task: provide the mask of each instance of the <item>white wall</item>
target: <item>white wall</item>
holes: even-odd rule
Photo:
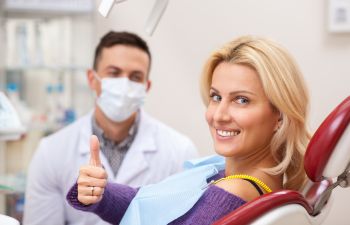
[[[129,0],[114,7],[107,19],[97,15],[97,26],[96,36],[99,37],[109,30],[126,30],[138,33],[148,41],[153,54],[153,67],[151,73],[153,84],[151,91],[147,99],[146,110],[161,120],[191,137],[204,156],[213,152],[211,139],[204,118],[205,109],[200,98],[198,80],[204,62],[211,52],[226,42],[237,36],[245,34],[263,35],[276,40],[289,49],[295,57],[304,73],[309,89],[311,97],[310,126],[313,132],[329,112],[341,101],[350,94],[350,34],[332,34],[327,31],[327,0],[321,0],[223,0],[170,0],[168,7],[153,36],[149,38],[144,30],[144,24],[155,0]],[[346,199],[350,199],[350,190],[337,191],[333,209],[325,224],[348,224],[344,215],[340,215],[346,208]]]
[[[5,60],[0,60],[0,84],[6,83],[5,82],[4,73],[3,68],[4,70]],[[1,49],[5,49],[5,47],[3,43],[5,42],[5,37],[4,26],[0,26],[0,47]],[[0,24],[2,24],[4,23],[4,19],[1,16],[3,12],[2,5],[4,3],[0,2]],[[0,53],[0,59],[1,59],[5,58],[5,54],[3,50],[1,50]],[[2,88],[0,85],[0,89]]]
[[[4,82],[3,68],[4,66],[4,60],[0,60],[0,85]],[[0,159],[5,157],[6,156],[5,145],[3,142],[0,142]],[[0,213],[5,211],[5,200],[4,196],[0,195]],[[4,43],[4,38],[5,40],[4,33],[5,33],[2,26],[0,26],[0,43]],[[0,166],[0,174],[3,174],[5,171],[5,165],[2,163]],[[0,51],[0,59],[4,58],[4,51]],[[2,4],[0,1],[0,14],[1,16],[2,12]],[[0,23],[1,24],[4,22],[0,15]],[[4,47],[3,44],[0,44],[0,46],[3,50]],[[2,87],[0,86],[0,91]]]

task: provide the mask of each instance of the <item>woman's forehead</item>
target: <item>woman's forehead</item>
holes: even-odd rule
[[[236,92],[240,90],[245,91],[256,93],[263,92],[263,88],[258,74],[255,70],[248,66],[239,64],[225,63],[220,63],[215,69],[213,73],[212,81],[211,86],[212,88],[225,90],[229,92],[235,91]]]

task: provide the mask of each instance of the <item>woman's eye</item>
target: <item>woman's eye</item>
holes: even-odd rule
[[[213,93],[211,94],[210,95],[210,99],[215,102],[220,102],[222,98],[220,98],[222,97],[214,93]]]
[[[239,104],[248,104],[249,102],[250,101],[246,98],[241,96],[239,96],[235,98],[235,102],[237,102]]]

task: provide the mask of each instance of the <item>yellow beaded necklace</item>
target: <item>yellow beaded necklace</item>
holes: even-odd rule
[[[223,180],[234,179],[246,179],[254,182],[260,186],[262,188],[268,193],[272,192],[272,190],[263,182],[257,178],[249,175],[241,174],[236,174],[238,175],[233,175],[227,176],[225,177],[212,182],[212,184],[216,184],[221,181]]]

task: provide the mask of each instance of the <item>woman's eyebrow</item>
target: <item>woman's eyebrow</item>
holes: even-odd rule
[[[245,90],[238,90],[236,91],[230,92],[229,95],[245,94],[255,95],[257,95],[257,94],[251,91]]]
[[[235,90],[237,91],[233,91],[228,94],[230,95],[245,94],[256,95],[258,95],[254,93],[254,92],[246,90]],[[213,87],[211,87],[210,90],[212,90],[217,93],[220,93],[220,91]]]
[[[220,92],[218,90],[213,87],[210,87],[210,90],[212,90],[216,92]]]

